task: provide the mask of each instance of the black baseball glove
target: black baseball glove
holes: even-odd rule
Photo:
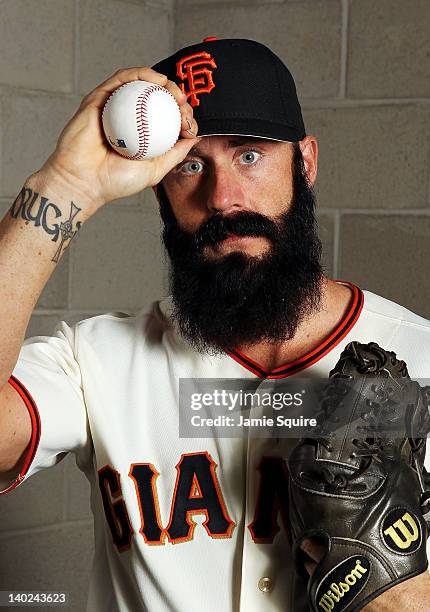
[[[430,499],[430,482],[424,467],[426,438],[430,430],[429,404],[430,389],[410,380],[405,362],[397,359],[393,352],[384,350],[375,343],[363,344],[351,341],[343,351],[320,398],[317,427],[308,438],[300,440],[289,457],[289,484],[290,518],[297,570],[303,572],[304,554],[300,547],[304,540],[311,539],[325,550],[308,582],[308,596],[312,612],[350,612],[361,610],[367,603],[392,586],[425,571],[428,564],[426,552]]]

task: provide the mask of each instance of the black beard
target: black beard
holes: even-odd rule
[[[215,355],[242,345],[251,345],[263,341],[276,343],[292,338],[301,322],[320,307],[323,273],[321,262],[321,245],[316,228],[314,192],[308,183],[300,150],[297,145],[293,160],[293,196],[289,210],[274,220],[255,212],[241,212],[225,217],[220,212],[212,216],[194,233],[186,232],[179,227],[162,184],[157,187],[163,225],[162,240],[170,258],[169,283],[173,301],[173,316],[183,337],[198,351]],[[229,234],[265,236],[270,242],[270,249],[262,255],[252,256],[242,252],[232,252],[216,260],[208,258],[204,252],[205,245],[215,245]]]

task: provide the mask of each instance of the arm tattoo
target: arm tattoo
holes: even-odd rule
[[[57,263],[60,258],[62,250],[64,250],[69,246],[70,242],[82,225],[82,222],[76,222],[74,231],[72,228],[72,222],[81,209],[72,202],[68,219],[59,223],[49,225],[47,218],[48,211],[51,209],[57,219],[62,216],[62,210],[43,196],[39,197],[39,193],[29,188],[23,187],[21,191],[18,195],[9,211],[11,217],[15,219],[19,216],[27,222],[33,222],[36,227],[41,227],[48,234],[52,236],[52,241],[56,242],[61,234],[61,241],[57,250],[51,261]],[[69,242],[64,246],[67,241]]]

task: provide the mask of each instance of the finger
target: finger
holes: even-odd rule
[[[181,132],[181,136],[184,138],[195,138],[198,134],[198,125],[195,119],[194,118],[191,122],[187,119],[185,123],[182,125]]]
[[[179,87],[174,81],[168,80],[167,80],[165,85],[163,85],[174,97],[177,102],[180,106],[186,103],[187,103],[187,97],[186,95]]]
[[[99,109],[103,107],[109,95],[119,87],[125,83],[137,80],[143,80],[157,84],[163,87],[167,84],[167,77],[148,67],[130,67],[132,68],[121,69],[116,72],[106,80],[84,97],[81,103],[80,109],[90,107]]]
[[[155,83],[166,88],[167,80],[168,82],[167,76],[157,72],[149,67],[131,67],[129,68],[120,69],[97,87],[96,90],[113,92],[118,87],[130,81],[139,80],[143,80]]]
[[[307,572],[308,572],[311,576],[317,567],[317,563],[321,557],[319,553],[318,549],[313,540],[307,539],[302,541],[300,545],[301,556],[301,560]]]
[[[300,549],[307,555],[315,561],[317,560],[313,546],[311,541],[309,540],[303,540],[300,545]]]
[[[317,566],[317,564],[316,563],[309,560],[305,560],[304,563],[305,568],[311,577],[312,575],[315,570]]]
[[[181,131],[191,129],[192,131],[193,119],[193,111],[191,106],[187,103],[186,103],[180,107],[181,117]]]
[[[189,123],[187,121],[185,127],[181,127],[181,136],[188,139],[197,137],[198,135],[198,126],[197,122],[194,120]]]
[[[312,539],[306,539],[302,541],[300,545],[300,549],[314,561],[319,562],[323,557],[326,550],[324,544],[314,538]]]

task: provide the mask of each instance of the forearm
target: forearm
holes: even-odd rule
[[[367,605],[363,610],[366,612],[392,612],[400,610],[407,610],[410,612],[421,612],[429,608],[430,600],[430,577],[427,571],[426,571],[397,585],[386,591]]]
[[[79,193],[70,188],[60,177],[48,181],[37,173],[29,177],[9,210],[0,222],[0,389],[5,385],[15,365],[31,314],[42,291],[55,268],[80,226],[90,215],[90,202],[82,202]]]

